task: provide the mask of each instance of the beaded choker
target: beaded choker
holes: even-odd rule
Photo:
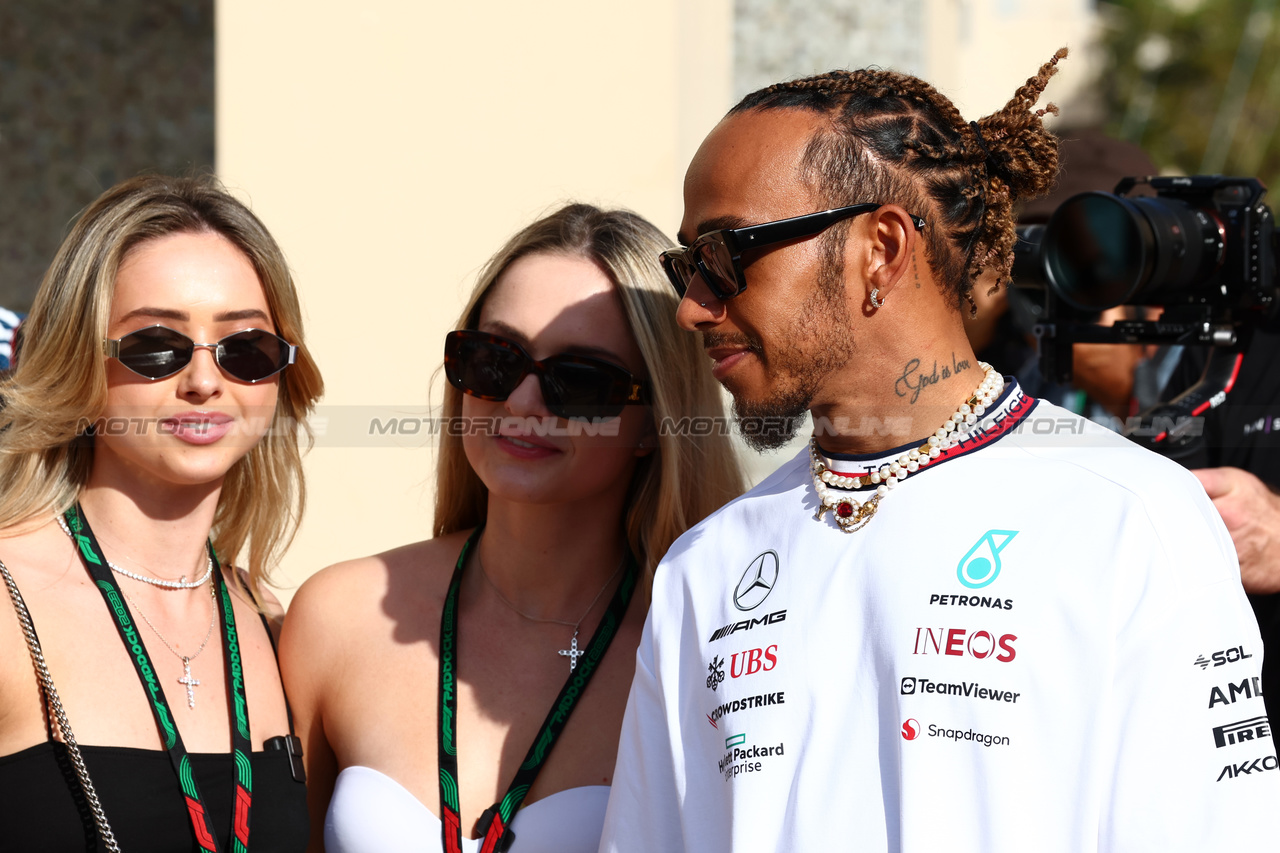
[[[982,382],[968,399],[920,446],[901,455],[898,459],[865,474],[847,475],[831,470],[821,456],[815,436],[810,442],[811,473],[819,504],[815,519],[820,521],[826,512],[831,511],[840,529],[847,533],[853,533],[865,526],[875,514],[881,501],[898,483],[939,457],[973,427],[1002,392],[1005,378],[988,364],[978,362],[985,374]],[[849,493],[853,490],[876,485],[874,494],[862,502]]]

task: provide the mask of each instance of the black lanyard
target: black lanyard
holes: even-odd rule
[[[202,851],[220,853],[211,817],[201,796],[183,743],[145,647],[118,585],[78,503],[64,515],[79,547],[81,558],[116,620],[116,625],[149,701],[165,748],[168,752],[184,796],[196,841]],[[232,748],[236,772],[230,853],[247,853],[252,799],[251,741],[241,658],[232,603],[211,542],[207,548],[213,564],[219,606],[223,615],[221,632],[235,718],[232,728]]]
[[[504,797],[482,814],[478,826],[484,833],[481,853],[501,853],[509,848],[515,837],[509,826],[577,703],[617,632],[637,583],[638,569],[634,556],[627,552],[626,571],[584,653],[562,688]],[[457,620],[459,590],[466,557],[478,541],[483,529],[481,525],[469,538],[460,552],[442,611],[439,680],[438,760],[440,772],[440,798],[443,848],[447,853],[462,853],[456,734]]]

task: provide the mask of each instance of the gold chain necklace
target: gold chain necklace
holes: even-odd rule
[[[561,625],[574,628],[570,649],[558,650],[558,654],[569,658],[570,674],[577,668],[577,658],[586,653],[578,649],[578,637],[580,624],[592,610],[605,591],[622,570],[626,562],[626,550],[615,572],[609,577],[583,613],[576,622],[538,617],[527,614],[510,601],[497,587],[485,570],[480,555],[480,548],[476,547],[476,561],[481,574],[497,596],[508,608],[526,620],[537,623]]]

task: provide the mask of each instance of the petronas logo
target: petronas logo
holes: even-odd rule
[[[957,575],[960,582],[971,590],[986,587],[995,581],[1001,570],[1000,552],[1006,547],[1018,533],[1018,531],[992,529],[986,532],[970,550],[959,561]]]

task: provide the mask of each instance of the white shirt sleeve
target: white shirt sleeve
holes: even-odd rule
[[[1121,545],[1143,569],[1129,574],[1114,600],[1111,614],[1115,643],[1111,683],[1098,686],[1113,725],[1100,734],[1117,756],[1099,818],[1099,852],[1138,851],[1234,851],[1274,849],[1275,837],[1263,815],[1272,815],[1280,804],[1280,772],[1261,694],[1262,645],[1255,618],[1242,589],[1233,545],[1207,499],[1198,508],[1208,524],[1175,526],[1155,517],[1132,520],[1133,538]]]

